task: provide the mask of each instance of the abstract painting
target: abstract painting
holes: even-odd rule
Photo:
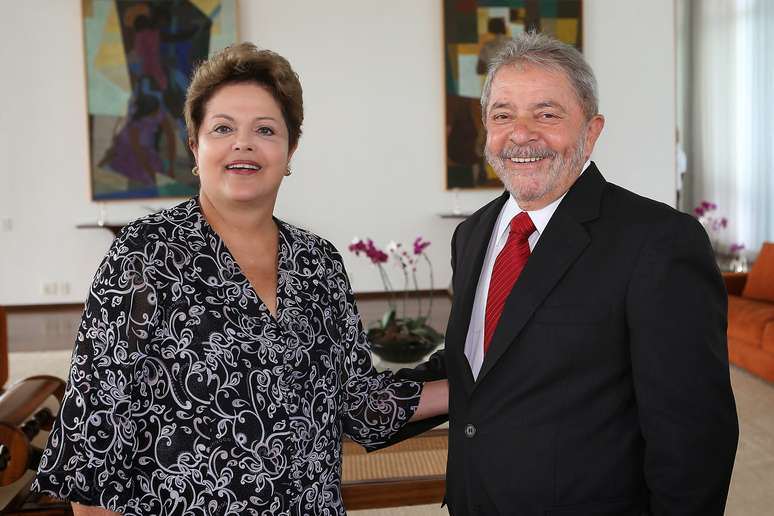
[[[481,116],[480,98],[489,60],[497,51],[503,41],[525,31],[537,31],[550,34],[581,49],[582,33],[582,11],[581,0],[444,0],[444,49],[445,71],[447,161],[446,183],[448,189],[501,188],[502,184],[484,158],[486,135]]]
[[[195,64],[236,41],[236,0],[82,0],[86,67],[92,199],[101,201],[146,198],[190,196],[198,191],[198,179],[191,174],[193,160],[188,146],[183,111],[185,93]]]

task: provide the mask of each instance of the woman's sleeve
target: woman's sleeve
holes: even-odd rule
[[[353,294],[340,254],[331,246],[330,254],[332,266],[329,275],[334,317],[337,317],[345,355],[342,372],[344,396],[342,415],[344,434],[367,448],[375,448],[386,441],[409,421],[418,407],[423,384],[406,380],[398,380],[390,371],[379,373],[373,368],[369,343],[358,313]]]
[[[89,293],[75,343],[67,385],[59,413],[48,439],[32,489],[62,499],[122,512],[132,493],[132,473],[136,428],[131,419],[136,370],[134,366],[156,319],[156,294],[145,248],[134,227],[129,227],[116,239],[99,267]]]

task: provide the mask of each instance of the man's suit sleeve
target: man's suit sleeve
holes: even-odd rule
[[[626,294],[626,312],[630,335],[632,368],[640,422],[645,443],[644,472],[651,498],[651,511],[654,516],[671,515],[721,516],[724,510],[738,439],[738,427],[735,404],[730,384],[726,338],[727,314],[727,296],[705,231],[694,219],[686,215],[670,215],[669,220],[657,225],[643,246]]]

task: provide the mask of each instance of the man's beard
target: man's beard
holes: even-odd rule
[[[541,198],[554,189],[564,175],[579,174],[584,163],[585,149],[585,143],[588,127],[584,127],[575,145],[570,151],[568,157],[546,147],[514,146],[506,148],[498,155],[491,153],[488,146],[485,149],[485,157],[507,189],[518,203],[528,203]],[[521,172],[507,170],[506,162],[515,157],[540,157],[552,160],[547,173],[546,181],[539,190],[528,192],[519,191],[517,178]]]

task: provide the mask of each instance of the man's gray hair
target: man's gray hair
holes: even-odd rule
[[[518,63],[530,63],[539,66],[562,71],[567,75],[576,92],[585,116],[589,120],[598,113],[598,95],[597,82],[593,72],[581,53],[574,47],[541,33],[533,32],[520,34],[512,39],[505,42],[488,64],[488,73],[484,84],[481,98],[482,116],[486,124],[487,108],[494,76],[501,67]]]

